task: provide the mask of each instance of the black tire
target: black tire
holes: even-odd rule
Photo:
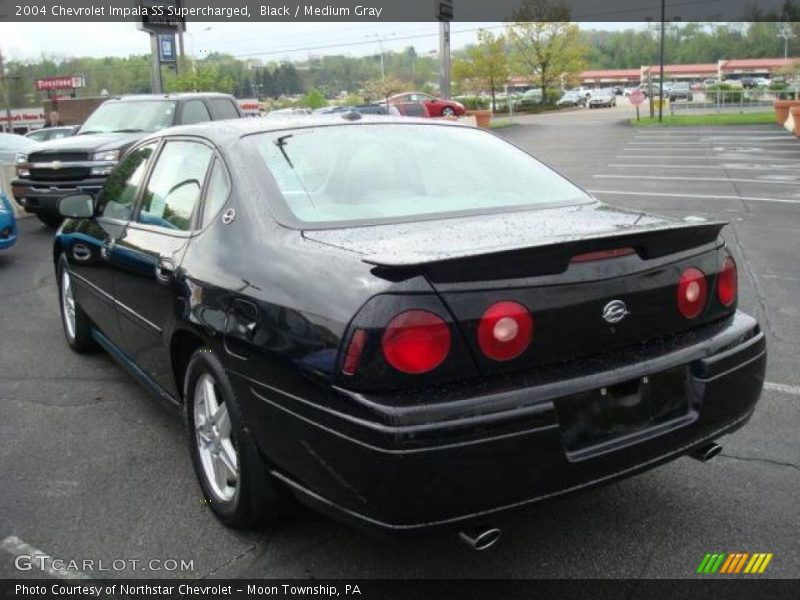
[[[442,115],[446,117],[455,116],[455,111],[452,107],[448,106],[444,107],[442,111]]]
[[[63,222],[63,218],[59,216],[54,215],[50,215],[36,214],[37,218],[46,226],[52,228],[57,228]]]
[[[91,321],[82,309],[74,296],[74,292],[70,291],[75,314],[71,332],[66,312],[65,297],[65,274],[69,281],[69,285],[74,291],[74,282],[69,273],[68,262],[65,254],[60,254],[57,270],[60,314],[66,340],[71,349],[78,353],[84,353],[93,350],[96,345],[91,335],[92,325]]]
[[[286,514],[289,504],[288,493],[277,485],[267,471],[265,464],[248,429],[244,427],[242,411],[238,400],[219,360],[213,351],[207,348],[201,348],[192,355],[187,369],[184,386],[186,422],[192,461],[205,500],[220,521],[227,526],[240,529],[251,528],[277,521]],[[196,397],[198,382],[206,375],[211,376],[217,399],[224,402],[230,422],[230,440],[237,454],[238,478],[231,499],[224,499],[216,492],[204,466],[199,445],[201,440],[195,425],[195,404],[200,401]]]

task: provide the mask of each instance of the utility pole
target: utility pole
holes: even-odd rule
[[[437,0],[437,17],[440,22],[439,37],[440,77],[440,96],[445,99],[449,99],[451,95],[451,66],[450,43],[450,23],[453,19],[454,15],[453,0]]]
[[[12,121],[10,103],[10,97],[7,80],[5,73],[4,60],[1,49],[0,51],[0,81],[2,81],[4,95],[4,99],[6,115],[6,125],[9,132],[11,131]]]
[[[777,37],[784,39],[784,59],[788,61],[788,50],[789,40],[795,38],[796,36],[792,30],[791,26],[787,23],[783,23]]]
[[[661,14],[660,37],[660,71],[659,75],[660,79],[659,84],[659,123],[663,122],[663,109],[664,101],[663,96],[664,74],[665,50],[665,32],[666,10],[666,0],[661,0]]]

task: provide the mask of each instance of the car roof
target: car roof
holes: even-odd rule
[[[181,100],[199,98],[220,98],[233,99],[233,95],[215,92],[181,92],[179,93],[151,94],[138,94],[121,96],[117,96],[109,98],[108,102],[146,101],[165,100]]]
[[[212,121],[189,125],[184,125],[163,129],[146,138],[150,139],[168,136],[197,136],[206,138],[217,144],[222,145],[248,135],[276,131],[295,130],[327,126],[354,126],[374,124],[389,124],[434,126],[465,127],[467,126],[457,122],[446,120],[385,115],[373,115],[357,113],[358,118],[351,118],[352,112],[341,112],[328,115],[315,114],[277,120],[272,120],[265,118],[249,118]]]

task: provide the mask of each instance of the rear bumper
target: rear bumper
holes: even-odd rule
[[[59,216],[58,203],[61,198],[73,194],[82,193],[97,194],[105,183],[105,178],[83,180],[76,182],[40,182],[23,179],[17,179],[12,182],[12,189],[13,195],[18,204],[24,208],[26,212],[36,214],[48,216]]]
[[[339,391],[331,405],[343,407],[341,411],[321,406],[231,373],[238,397],[245,400],[245,409],[256,441],[273,466],[271,471],[303,500],[323,510],[360,525],[395,532],[408,532],[484,520],[535,502],[628,476],[667,462],[742,426],[749,418],[761,393],[766,363],[765,338],[752,318],[738,312],[735,317],[677,341],[634,361],[624,351],[522,377],[521,381],[490,382],[474,389],[446,390],[413,398],[371,398]],[[578,395],[642,378],[655,380],[665,372],[685,373],[686,409],[597,443],[571,449],[562,408]]]

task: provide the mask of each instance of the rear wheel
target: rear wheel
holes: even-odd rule
[[[244,427],[242,413],[232,387],[219,360],[211,350],[203,348],[195,352],[188,365],[185,384],[186,413],[192,461],[205,498],[216,515],[226,525],[237,528],[253,527],[278,518],[283,514],[285,501],[267,472],[266,467],[248,430]]]
[[[75,297],[73,279],[68,267],[67,257],[63,254],[59,257],[57,273],[58,277],[59,298],[60,310],[65,336],[68,344],[74,351],[81,353],[91,350],[94,346],[94,342],[91,336],[91,321],[81,308]]]
[[[443,116],[448,117],[455,116],[455,111],[452,107],[448,106],[447,106],[443,108],[442,113]]]
[[[53,215],[49,215],[37,214],[37,218],[46,226],[52,228],[56,228],[62,223],[63,219],[62,217]]]

